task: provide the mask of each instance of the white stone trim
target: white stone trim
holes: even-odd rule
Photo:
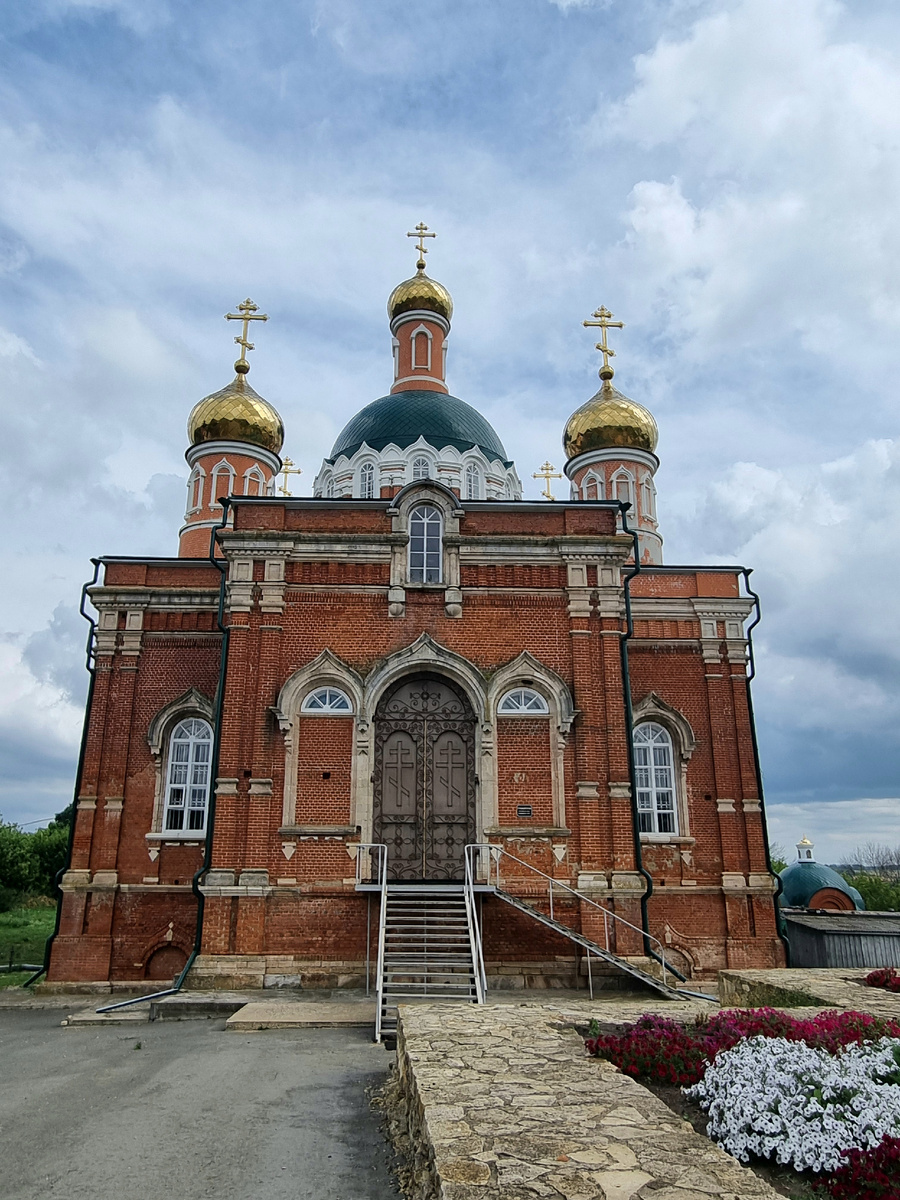
[[[277,475],[281,470],[282,462],[278,455],[260,446],[228,440],[216,440],[197,444],[188,448],[185,453],[186,460],[191,468],[203,457],[216,454],[223,455],[233,454],[256,459],[270,469],[273,475]]]

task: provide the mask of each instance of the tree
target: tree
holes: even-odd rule
[[[864,873],[876,876],[895,883],[900,883],[900,846],[891,847],[886,844],[869,841],[855,849],[852,856],[853,866]]]
[[[35,864],[34,890],[44,895],[50,896],[54,894],[56,876],[67,864],[70,829],[68,825],[54,821],[45,828],[36,830],[31,836],[31,846]]]
[[[787,866],[786,850],[782,844],[774,842],[769,845],[770,858],[773,870],[776,874],[780,874]]]
[[[31,843],[31,836],[17,825],[4,822],[0,816],[0,888],[11,893],[28,892],[35,886],[37,873],[36,862]]]

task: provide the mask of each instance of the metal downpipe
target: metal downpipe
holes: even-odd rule
[[[202,865],[192,878],[192,890],[197,900],[197,910],[194,943],[185,965],[171,988],[97,1008],[96,1013],[105,1013],[140,1003],[162,998],[179,992],[201,949],[205,896],[199,883],[210,867],[216,803],[215,782],[217,778],[221,739],[221,729],[230,631],[223,621],[226,595],[226,562],[215,555],[217,534],[227,523],[230,499],[219,498],[223,510],[221,522],[211,529],[209,561],[221,572],[217,621],[222,636],[220,667],[214,709],[214,732],[210,766],[210,787],[207,811],[207,822]]]

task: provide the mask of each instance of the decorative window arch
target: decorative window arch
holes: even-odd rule
[[[624,468],[620,468],[611,479],[611,491],[613,499],[628,503],[634,507],[634,476]]]
[[[583,498],[587,500],[604,500],[604,479],[591,471],[585,478],[582,485]]]
[[[412,467],[412,481],[423,480],[432,478],[432,470],[430,460],[425,456],[418,456],[413,460]]]
[[[212,482],[210,493],[209,507],[213,509],[221,507],[218,502],[219,495],[230,495],[234,493],[235,470],[227,460],[223,459],[213,469],[211,478]],[[220,478],[224,478],[224,488],[220,482]]]
[[[639,832],[649,834],[677,835],[679,831],[674,748],[671,734],[662,724],[647,720],[634,728],[634,748]]]
[[[481,474],[477,465],[473,463],[469,463],[466,468],[465,472],[466,486],[466,498],[470,500],[477,500],[481,498],[482,484]]]
[[[300,711],[305,715],[340,715],[349,716],[353,714],[353,704],[350,698],[343,690],[330,686],[317,688],[306,695],[302,703]]]
[[[168,739],[168,756],[165,785],[163,831],[167,833],[205,835],[210,785],[210,775],[212,744],[212,729],[208,721],[195,717],[186,717],[175,726]]]
[[[434,504],[423,504],[411,509],[409,520],[408,576],[410,583],[427,583],[438,584],[442,582],[443,536],[443,518],[440,510]]]
[[[430,370],[432,362],[432,346],[433,336],[430,330],[424,325],[420,325],[411,333],[411,342],[412,368]]]
[[[656,516],[655,505],[655,486],[652,477],[649,473],[645,473],[641,478],[640,487],[640,493],[642,516],[655,521]]]
[[[533,688],[527,687],[520,687],[508,691],[501,699],[498,706],[498,716],[524,716],[549,715],[550,709],[546,698]]]
[[[202,509],[204,488],[206,473],[198,463],[194,468],[189,477],[187,486],[188,494],[187,514],[193,513]]]
[[[324,485],[324,494],[326,498],[334,498],[335,494],[335,486],[334,477],[329,475],[326,479]]]
[[[367,462],[362,465],[360,469],[360,497],[366,499],[373,499],[375,496],[375,466],[371,463]]]
[[[243,478],[245,495],[265,496],[267,492],[266,482],[264,474],[258,466],[254,465],[245,472]]]

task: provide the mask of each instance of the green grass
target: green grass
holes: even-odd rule
[[[56,904],[36,904],[15,907],[0,914],[0,963],[7,964],[12,960],[13,964],[24,962],[38,964],[43,962],[45,942],[55,928]],[[0,977],[0,986],[12,986],[6,982],[8,975],[4,972]]]
[[[5,973],[5,972],[0,975],[0,990],[20,986],[26,982],[35,972],[19,972]]]

